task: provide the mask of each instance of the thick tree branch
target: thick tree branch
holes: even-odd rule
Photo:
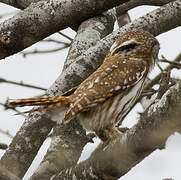
[[[73,62],[66,69],[47,92],[47,95],[59,95],[72,87],[74,87],[77,85],[91,73],[101,64],[110,47],[114,41],[120,34],[124,32],[135,28],[139,29],[143,29],[149,31],[156,36],[160,34],[176,27],[181,24],[181,0],[176,1],[158,9],[138,19],[132,23],[127,25],[103,39],[97,43],[94,47],[90,48]],[[22,177],[36,155],[41,145],[45,141],[46,137],[55,123],[51,121],[51,118],[48,112],[38,112],[30,114],[29,118],[25,122],[13,140],[9,148],[6,152],[1,160],[1,164],[14,173],[18,176]]]
[[[51,34],[56,32],[69,26],[74,26],[84,20],[88,18],[99,14],[106,10],[123,3],[129,0],[121,0],[121,2],[117,0],[110,1],[104,0],[99,3],[95,0],[78,0],[72,3],[66,0],[62,0],[55,3],[51,3],[54,1],[42,1],[35,3],[31,4],[28,8],[9,19],[4,22],[5,23],[0,24],[0,59],[4,58],[20,51],[43,39]],[[148,4],[157,5],[164,4],[162,0],[159,4],[157,0],[152,0],[150,4],[147,0],[142,0],[141,3],[137,0],[136,2],[130,1],[131,4],[123,5],[123,13],[129,9],[128,7],[132,8],[139,5]],[[165,4],[171,1],[166,0]],[[27,4],[28,0],[24,2]],[[60,21],[62,23],[56,23]],[[22,3],[23,1],[18,2]]]
[[[163,96],[160,100],[156,102],[144,112],[141,116],[139,122],[135,126],[128,130],[116,140],[107,147],[102,150],[103,146],[99,146],[89,159],[79,164],[74,167],[69,168],[62,171],[56,176],[52,176],[52,180],[64,179],[62,178],[71,179],[85,179],[94,180],[92,179],[106,180],[110,179],[115,180],[122,176],[141,161],[147,156],[155,150],[164,148],[166,141],[169,136],[175,132],[180,131],[181,127],[181,119],[180,121],[181,113],[180,109],[181,107],[181,81],[178,81],[177,84],[170,88]]]
[[[51,122],[50,119],[49,115],[48,115],[43,112],[39,112],[29,115],[29,118],[26,119],[23,125],[20,129],[19,131],[13,139],[8,149],[5,153],[1,159],[0,164],[17,176],[22,178],[31,164],[38,151],[42,144],[45,140],[52,128],[55,124],[52,120]]]
[[[131,1],[127,3],[122,6],[121,8],[123,11],[123,13],[130,9],[135,7],[138,6],[143,5],[147,5],[160,6],[168,3],[174,0],[148,0],[150,1],[144,0],[129,0]],[[40,0],[19,0],[14,1],[10,0],[0,0],[0,2],[4,3],[11,6],[21,9],[25,9],[26,8],[32,3],[36,3],[40,1]],[[42,1],[49,1],[47,0],[41,0]]]
[[[80,0],[72,1],[66,0],[54,1],[51,0],[47,1],[42,1],[32,4],[27,8],[16,15],[0,24],[0,60],[8,56],[20,51],[33,44],[56,32],[69,26],[75,26],[75,24],[80,24],[84,20],[90,17],[96,16],[109,9],[122,3],[126,2],[128,0],[113,0],[111,1],[103,0],[99,2],[99,4],[97,0]]]
[[[119,7],[119,11],[123,13],[125,13],[129,10],[135,7],[143,5],[148,5],[157,6],[161,6],[166,4],[170,2],[172,2],[175,0],[148,0],[150,1],[144,0],[131,0],[125,3],[120,5]]]
[[[81,127],[77,118],[74,118],[68,125],[64,126],[57,125],[54,129],[52,136],[52,141],[47,153],[43,161],[37,170],[31,178],[33,180],[45,179],[49,179],[52,175],[61,170],[69,167],[76,164],[82,152],[84,147],[89,141],[89,140],[86,136],[85,130]],[[114,16],[114,12],[113,10],[103,15],[92,18],[84,22],[79,26],[77,34],[71,45],[66,61],[64,65],[64,71],[75,59],[75,58],[79,56],[98,41],[104,37],[108,34],[112,32],[115,20]]]
[[[32,3],[36,3],[40,1],[40,0],[4,0],[0,0],[0,2],[14,7],[20,9],[24,9],[30,5]],[[42,1],[48,1],[46,0],[41,0]]]
[[[3,180],[20,180],[20,179],[6,169],[2,166],[0,164],[0,178]]]

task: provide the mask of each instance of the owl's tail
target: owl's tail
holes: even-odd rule
[[[10,102],[7,103],[7,106],[11,108],[17,107],[30,106],[40,106],[40,107],[33,109],[29,111],[23,112],[26,113],[33,112],[35,111],[48,110],[57,108],[62,107],[67,107],[69,105],[70,101],[70,100],[69,96],[54,96],[50,97],[44,97],[36,98],[22,99]]]

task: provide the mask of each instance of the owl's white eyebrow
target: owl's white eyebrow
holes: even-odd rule
[[[131,49],[138,45],[139,43],[136,41],[132,39],[127,41],[126,41],[121,44],[120,45],[116,47],[117,46],[112,47],[115,48],[111,50],[113,51],[110,51],[112,55],[117,51],[119,51],[117,50],[124,51],[122,50],[129,48],[127,49],[131,48]]]
[[[110,51],[111,53],[116,46],[117,46],[118,42],[116,42],[118,41],[114,42],[110,49]]]
[[[112,46],[111,45],[110,52],[113,53],[113,50],[114,52],[116,45],[117,47],[116,49],[129,44],[136,43],[138,42],[132,39],[127,41],[126,41],[121,44],[118,46],[117,45],[118,44],[117,40]]]
[[[137,44],[138,42],[132,39],[127,41],[126,41],[119,45],[118,47],[125,46],[130,44],[135,43]]]

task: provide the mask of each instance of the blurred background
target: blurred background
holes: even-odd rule
[[[14,115],[16,112],[12,110],[6,110],[3,105],[6,102],[7,98],[13,99],[17,99],[38,96],[42,95],[45,91],[37,88],[29,88],[12,84],[10,81],[27,84],[47,89],[51,86],[61,72],[63,67],[64,62],[69,48],[60,49],[65,45],[70,43],[70,39],[57,33],[47,38],[65,42],[65,44],[60,44],[53,42],[40,42],[26,49],[22,52],[9,57],[0,61],[0,143],[5,143],[9,145],[13,137],[22,125],[24,118],[22,115]],[[181,179],[180,167],[181,157],[181,134],[176,133],[168,138],[166,149],[162,150],[157,150],[154,152],[131,170],[124,176],[119,179],[128,180],[133,180],[137,179],[141,180],[145,179],[149,180],[153,180],[168,178],[172,178],[175,180]],[[161,45],[160,53],[159,56],[163,55],[169,60],[173,60],[181,51],[181,43],[180,39],[181,35],[181,27],[172,30],[157,37]],[[27,180],[38,166],[42,159],[50,143],[50,139],[47,139],[41,149],[23,180]],[[139,103],[128,115],[123,122],[123,126],[131,127],[136,123],[139,116],[137,112],[143,112],[142,107]],[[0,23],[17,13],[19,10],[0,3]],[[133,9],[128,12],[132,21],[137,18],[157,8],[156,7],[142,6]],[[86,145],[79,161],[86,159],[95,148],[99,141],[99,140],[95,138],[95,143]],[[76,33],[69,28],[61,31],[73,39]],[[171,76],[174,77],[181,77],[181,70],[173,70]],[[156,66],[154,70],[150,75],[150,78],[152,78],[161,71]],[[58,48],[59,51],[48,53],[44,53],[44,51],[52,50],[53,51]],[[0,158],[5,151],[0,150]],[[163,63],[160,65],[164,68],[167,64]],[[117,29],[117,25],[115,25],[115,29]],[[22,107],[19,111],[23,111]],[[38,53],[39,50],[43,53]],[[30,53],[38,51],[36,53]]]

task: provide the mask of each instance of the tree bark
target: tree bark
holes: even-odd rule
[[[12,1],[0,0],[3,2],[19,8],[27,8],[13,17],[0,24],[0,59],[3,59],[28,47],[37,42],[58,31],[68,27],[76,28],[80,23],[86,19],[97,15],[111,8],[120,4],[124,4],[121,7],[123,11],[123,15],[127,10],[137,6],[146,4],[150,5],[162,5],[172,1],[171,0],[161,1],[153,0],[149,2],[145,0],[137,1],[139,0],[134,1],[122,0],[121,2],[117,0],[111,1],[107,1],[105,0],[98,4],[96,0],[77,0],[73,3],[66,0],[56,1],[51,1],[46,0],[42,1],[34,0],[28,0],[24,1],[20,0],[16,1]],[[31,2],[37,2],[32,4]]]
[[[76,0],[72,1],[68,0],[51,0],[47,1],[42,1],[35,3],[31,4],[29,7],[15,15],[15,16],[7,20],[0,24],[0,59],[4,58],[20,51],[26,48],[52,34],[58,31],[68,27],[74,27],[80,24],[80,23],[88,18],[98,15],[111,8],[127,1],[128,0],[114,0],[110,1],[104,0],[99,1],[95,0]]]

